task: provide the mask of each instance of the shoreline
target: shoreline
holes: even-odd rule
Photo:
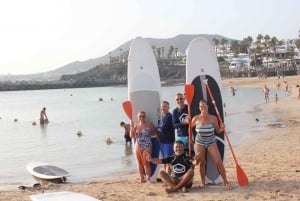
[[[228,179],[232,188],[228,190],[221,186],[207,186],[203,189],[198,188],[200,182],[198,166],[195,170],[194,184],[187,194],[181,192],[170,194],[166,194],[161,183],[147,184],[139,184],[138,173],[133,171],[124,175],[120,173],[102,179],[98,178],[93,181],[80,183],[54,184],[46,187],[45,192],[60,191],[70,191],[82,193],[92,196],[101,200],[198,200],[296,200],[300,200],[300,151],[298,143],[300,142],[299,127],[300,129],[300,102],[296,85],[300,83],[300,76],[290,76],[280,80],[273,78],[262,79],[254,78],[236,78],[223,80],[223,86],[263,87],[265,83],[269,88],[275,88],[278,81],[282,82],[287,81],[292,88],[292,95],[280,100],[276,106],[271,96],[269,103],[257,106],[258,109],[275,116],[284,122],[286,127],[269,127],[260,132],[261,133],[241,146],[234,147],[234,151],[237,157],[238,162],[249,178],[250,185],[245,187],[240,187],[237,182],[236,175],[236,167],[233,161],[231,153],[227,145],[225,166]],[[37,190],[32,192],[18,190],[16,186],[16,190],[0,191],[0,200],[11,200],[30,201],[29,195],[42,192]]]

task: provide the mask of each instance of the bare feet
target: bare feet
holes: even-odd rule
[[[165,190],[167,193],[171,193],[176,192],[178,191],[173,188],[167,188]]]
[[[230,185],[228,181],[224,183],[224,186],[227,188],[225,189],[230,189]]]
[[[182,192],[187,193],[188,191],[189,190],[185,187],[182,187],[181,191],[182,189]]]
[[[205,184],[204,183],[200,183],[199,187],[202,188],[206,187],[205,186]]]
[[[143,183],[145,183],[147,181],[143,178],[141,178],[140,182]]]

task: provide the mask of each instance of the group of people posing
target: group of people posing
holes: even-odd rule
[[[133,122],[124,130],[130,133],[130,137],[136,139],[135,148],[135,153],[138,164],[138,168],[141,182],[150,182],[151,172],[150,163],[159,164],[165,164],[164,169],[160,171],[159,177],[167,185],[166,192],[175,192],[181,189],[185,190],[193,185],[194,169],[199,163],[201,180],[200,187],[205,187],[205,177],[206,153],[208,152],[215,163],[222,178],[225,186],[229,186],[226,176],[225,170],[217,144],[216,134],[224,132],[224,124],[218,122],[217,117],[208,113],[208,103],[204,100],[199,101],[199,107],[200,113],[192,118],[188,112],[188,106],[185,102],[185,96],[179,92],[175,98],[177,105],[172,114],[169,110],[169,102],[163,101],[160,106],[162,117],[157,129],[151,122],[147,121],[146,113],[140,110],[137,115],[138,121],[135,126]],[[152,158],[152,146],[151,137],[155,136],[160,143],[160,150],[163,158]],[[196,134],[193,140],[193,154],[188,156],[189,140],[188,136],[189,130],[189,124]],[[122,121],[121,124],[125,129],[126,124]],[[177,131],[175,137],[175,130]]]

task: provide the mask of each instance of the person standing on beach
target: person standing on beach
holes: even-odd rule
[[[278,96],[276,92],[275,97],[275,102],[277,105],[278,101]]]
[[[277,90],[281,89],[280,88],[281,84],[279,81],[277,84]]]
[[[124,128],[124,135],[125,141],[125,145],[128,145],[129,142],[129,145],[132,145],[132,143],[130,135],[130,124],[124,124],[126,123],[122,121],[121,123],[120,121],[120,126]]]
[[[177,105],[177,106],[173,111],[173,125],[177,132],[176,140],[179,140],[183,142],[184,144],[185,151],[188,151],[188,128],[189,124],[188,107],[184,102],[185,102],[185,98],[183,94],[182,93],[178,93],[175,98]]]
[[[158,140],[159,142],[159,137],[155,127],[154,126],[151,122],[147,122],[146,119],[146,113],[143,111],[139,111],[137,115],[138,119],[138,121],[137,125],[134,125],[132,121],[131,124],[131,138],[135,138],[136,139],[135,150],[136,158],[138,162],[138,168],[141,180],[141,184],[147,181],[150,182],[151,171],[150,164],[146,159],[146,156],[152,154],[152,145],[151,136],[155,136]],[[146,181],[144,176],[144,175],[146,175]]]
[[[235,92],[238,90],[234,89],[234,87],[230,87],[232,95],[233,96],[235,96]]]
[[[289,85],[287,81],[284,81],[285,85],[285,93],[288,94],[289,94]]]
[[[263,91],[265,98],[265,102],[268,103],[269,101],[269,89],[266,84],[263,89]]]
[[[160,177],[163,181],[163,182],[169,187],[165,189],[167,193],[170,193],[175,192],[183,188],[183,191],[186,191],[186,188],[191,188],[193,183],[194,171],[194,166],[198,164],[198,160],[197,159],[193,159],[189,157],[188,156],[184,150],[184,143],[181,141],[175,141],[175,142],[173,146],[174,151],[174,155],[168,157],[163,159],[156,158],[152,158],[150,154],[147,155],[147,161],[157,164],[171,164],[174,177],[170,175],[172,174],[168,174],[165,170],[161,170],[160,173]]]
[[[48,119],[46,112],[46,107],[43,107],[40,113],[40,124],[48,123],[49,120]]]
[[[207,101],[201,100],[199,103],[200,114],[194,116],[191,123],[191,127],[195,129],[196,133],[195,142],[194,146],[195,154],[200,156],[200,172],[201,182],[200,186],[201,188],[205,186],[205,180],[206,152],[208,152],[215,163],[221,176],[223,180],[224,185],[229,187],[229,183],[226,176],[225,168],[222,161],[220,153],[217,146],[217,139],[214,132],[219,133],[224,132],[225,128],[224,124],[219,125],[218,119],[215,115],[211,115],[208,111],[208,106]]]
[[[168,157],[174,154],[173,148],[173,144],[175,140],[175,132],[173,126],[172,118],[172,114],[169,111],[169,102],[167,101],[163,101],[160,106],[162,119],[161,120],[158,126],[158,132],[160,140],[160,148],[162,155],[163,159],[164,158]],[[165,164],[165,171],[170,174],[171,172],[170,166],[167,164]]]

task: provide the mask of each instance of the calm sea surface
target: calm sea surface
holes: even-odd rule
[[[43,161],[63,168],[70,172],[69,182],[83,182],[93,179],[105,177],[114,173],[136,171],[136,166],[132,148],[124,146],[123,130],[119,125],[120,121],[129,122],[120,104],[127,99],[127,87],[102,87],[98,88],[65,89],[26,91],[0,92],[0,189],[10,187],[15,188],[21,184],[30,185],[36,182],[26,170],[26,164],[31,161]],[[231,96],[229,88],[224,88],[223,92],[227,116],[225,121],[233,146],[240,146],[264,128],[265,124],[278,121],[268,114],[264,114],[254,109],[258,104],[264,104],[264,97],[261,88],[239,88],[235,96]],[[184,90],[183,86],[162,87],[162,98],[170,102],[172,110],[175,106],[174,95]],[[47,113],[50,123],[44,126],[39,125],[39,112],[44,105],[47,109]],[[270,92],[270,103],[274,102],[275,91]],[[113,143],[109,145],[105,142],[107,138],[111,138]],[[283,92],[279,92],[279,100],[285,96]],[[84,134],[80,137],[76,136],[78,131]],[[255,118],[259,118],[260,122],[256,122]],[[104,101],[99,101],[100,97]],[[38,123],[33,126],[33,122]]]

